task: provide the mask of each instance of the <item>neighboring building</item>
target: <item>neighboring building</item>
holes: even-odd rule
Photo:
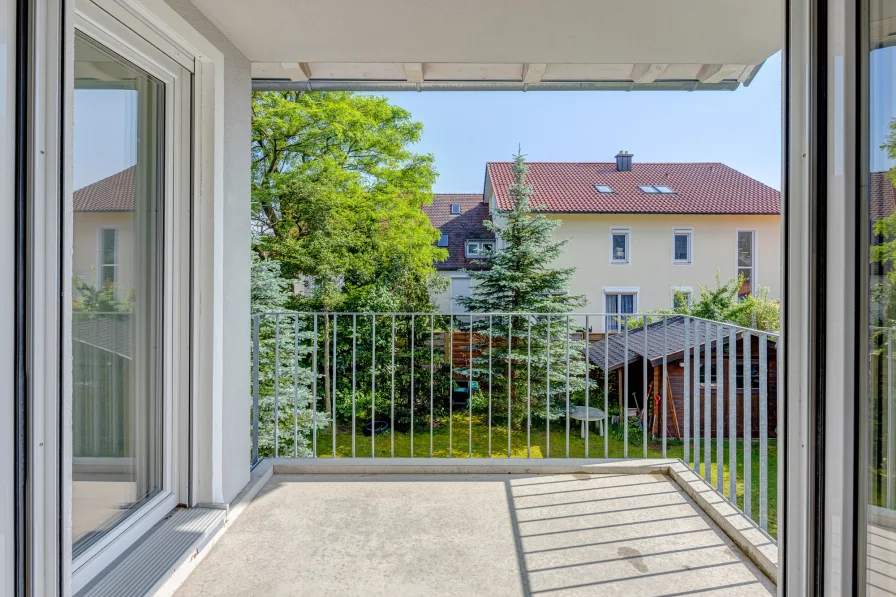
[[[136,168],[132,166],[115,174],[75,191],[73,195],[73,275],[98,288],[110,283],[115,287],[117,298],[124,298],[134,285],[132,261],[134,254],[134,221],[136,189],[135,172]]]
[[[671,308],[676,289],[695,296],[701,284],[715,286],[717,272],[725,282],[742,273],[747,280],[741,292],[750,292],[754,283],[769,288],[773,297],[781,297],[781,271],[780,192],[721,163],[632,163],[632,154],[620,153],[614,162],[528,162],[527,182],[534,187],[533,203],[551,216],[564,220],[556,235],[569,241],[557,267],[576,266],[570,292],[588,297],[583,312],[635,312]],[[489,162],[486,167],[483,201],[488,204],[488,215],[479,207],[476,216],[498,218],[501,210],[510,209],[509,187],[512,181],[511,162]],[[441,199],[437,212],[448,212]],[[451,271],[456,272],[460,265],[454,261]]]
[[[438,227],[442,234],[438,245],[447,249],[449,254],[447,259],[435,265],[439,273],[449,279],[449,286],[448,290],[435,296],[434,300],[440,312],[465,312],[451,297],[460,295],[469,297],[471,290],[470,276],[463,270],[476,270],[485,267],[480,256],[494,247],[494,235],[483,225],[483,221],[490,219],[488,205],[484,203],[482,194],[436,194],[432,204],[424,207],[424,212],[428,215],[433,226]]]
[[[874,233],[874,227],[877,222],[893,215],[896,210],[896,195],[890,173],[886,172],[874,172],[870,173],[869,190],[869,210],[871,246],[878,246],[889,240],[884,237]],[[880,295],[874,292],[884,280],[886,275],[892,270],[892,264],[884,264],[872,261],[870,265],[870,288],[872,292],[872,307],[873,313],[872,320],[882,321],[886,319],[880,300]]]

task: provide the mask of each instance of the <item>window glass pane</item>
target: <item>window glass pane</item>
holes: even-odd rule
[[[482,251],[485,252],[490,252],[494,250],[493,247],[493,243],[487,242],[486,243],[482,243]]]
[[[656,184],[655,189],[661,193],[668,194],[673,194],[674,192],[670,187],[662,185],[657,185]]]
[[[682,308],[690,305],[691,299],[691,294],[683,291],[675,291],[673,295],[673,308],[676,309]]]
[[[751,266],[753,258],[753,234],[749,231],[738,231],[738,266]]]
[[[624,294],[620,295],[621,303],[621,313],[634,313],[634,295],[630,294]]]
[[[78,33],[75,43],[75,59],[72,266],[72,440],[73,444],[72,523],[73,556],[77,556],[162,489],[162,466],[161,301],[163,177],[162,165],[164,85],[104,47]]]
[[[674,237],[675,244],[674,249],[675,253],[674,258],[677,261],[689,261],[689,235],[685,234],[676,234]]]
[[[626,246],[627,234],[613,234],[613,254],[612,259],[616,261],[624,261],[627,259],[626,252]]]
[[[870,11],[866,24],[870,23],[867,86],[869,112],[863,142],[868,154],[869,171],[861,178],[864,206],[870,216],[869,260],[860,274],[869,301],[863,307],[868,315],[870,345],[863,348],[861,359],[868,363],[868,385],[862,397],[867,415],[860,423],[864,428],[860,437],[864,437],[867,462],[859,474],[867,495],[865,517],[867,526],[859,530],[859,537],[865,537],[866,595],[896,595],[896,512],[896,261],[892,258],[896,240],[886,232],[896,223],[896,206],[893,198],[896,179],[896,47],[894,39],[893,17],[896,13],[896,0],[870,0],[867,6]]]
[[[641,190],[646,193],[656,193],[658,192],[656,188],[652,186],[648,185],[638,185]]]
[[[442,234],[438,242],[438,246],[441,247],[447,247],[448,245],[448,235],[446,234]]]

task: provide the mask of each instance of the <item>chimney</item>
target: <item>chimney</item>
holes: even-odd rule
[[[623,172],[626,171],[631,171],[632,167],[632,160],[633,154],[629,153],[624,150],[620,150],[620,152],[615,156],[616,162],[617,171]]]

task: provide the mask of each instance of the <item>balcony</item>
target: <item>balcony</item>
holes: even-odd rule
[[[776,495],[777,334],[682,315],[544,314],[267,313],[254,315],[251,418],[253,481],[214,547],[205,551],[179,595],[295,594],[560,595],[596,594],[681,595],[686,594],[771,595],[777,574]],[[611,321],[620,332],[607,336],[596,331]]]

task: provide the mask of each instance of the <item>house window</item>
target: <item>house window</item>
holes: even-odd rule
[[[607,318],[606,325],[607,332],[617,332],[625,328],[625,320],[621,315],[635,313],[637,301],[637,291],[631,290],[605,290],[605,302]]]
[[[610,235],[610,250],[611,254],[610,263],[625,264],[630,263],[630,228],[612,228]]]
[[[441,235],[437,245],[439,247],[448,247],[449,241],[448,234],[441,234]]]
[[[739,296],[746,296],[753,293],[753,285],[755,281],[755,231],[749,230],[741,230],[737,232],[737,273],[738,277],[743,277],[743,282],[739,291]]]
[[[460,204],[451,204],[450,211],[451,215],[456,215],[461,214],[461,208]]]
[[[605,194],[609,194],[614,193],[614,192],[611,186],[602,184],[595,184],[594,187],[598,192]]]
[[[663,185],[637,185],[643,192],[649,194],[674,194],[675,192],[670,187]]]
[[[494,242],[490,240],[470,240],[466,242],[465,255],[469,258],[484,258],[494,250]]]
[[[672,287],[672,308],[676,310],[685,308],[691,306],[693,301],[693,287]]]
[[[98,256],[97,285],[98,289],[110,286],[114,286],[118,278],[118,257],[119,253],[118,248],[118,229],[114,228],[100,228],[98,232]]]
[[[673,229],[673,264],[688,265],[692,263],[692,241],[693,233],[692,229]]]
[[[452,276],[450,284],[451,306],[451,313],[467,313],[467,309],[456,300],[459,297],[471,297],[471,278],[464,276]]]

